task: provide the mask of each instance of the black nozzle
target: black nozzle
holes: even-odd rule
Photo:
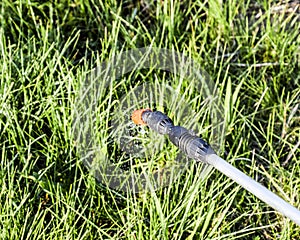
[[[210,154],[215,154],[214,150],[210,146],[209,144],[199,137],[190,131],[183,127],[179,126],[174,126],[172,120],[166,115],[161,112],[157,111],[153,112],[150,110],[142,113],[142,120],[153,130],[161,134],[168,134],[170,141],[181,150],[189,157],[197,161],[201,161],[206,163],[206,156]]]
[[[159,111],[152,112],[151,110],[143,112],[142,116],[142,120],[153,130],[159,133],[160,134],[168,134],[171,128],[174,126],[172,120],[166,115]]]

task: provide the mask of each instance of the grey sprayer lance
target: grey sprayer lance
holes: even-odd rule
[[[153,130],[160,134],[167,135],[172,143],[185,153],[189,157],[193,159],[197,162],[201,162],[212,165],[214,167],[231,179],[279,212],[293,221],[300,226],[300,211],[254,180],[218,156],[216,154],[209,144],[199,137],[194,135],[192,132],[181,126],[175,126],[169,117],[161,112],[157,111],[152,111],[149,109],[142,109],[134,111],[131,117],[135,124],[143,125],[147,125]]]

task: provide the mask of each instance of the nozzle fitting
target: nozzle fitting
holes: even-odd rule
[[[198,162],[201,161],[207,163],[206,158],[207,155],[215,153],[208,143],[204,141],[204,140],[197,136],[192,132],[183,127],[179,126],[174,126],[172,120],[166,115],[159,111],[152,112],[150,109],[144,109],[140,110],[137,110],[132,114],[132,118],[134,122],[142,123],[147,125],[153,130],[160,134],[167,134],[169,137],[171,142],[190,157]]]
[[[166,115],[159,111],[151,112],[153,111],[146,111],[142,113],[142,117],[143,121],[144,122],[153,130],[159,133],[160,134],[168,134],[173,126],[174,126],[172,120]]]

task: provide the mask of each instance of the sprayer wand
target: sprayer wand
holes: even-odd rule
[[[293,221],[300,226],[300,211],[266,188],[218,156],[207,142],[197,136],[192,132],[181,126],[175,126],[169,117],[161,112],[148,109],[135,110],[131,117],[134,123],[140,125],[148,125],[149,128],[160,134],[167,135],[172,143],[185,153],[189,157],[199,162],[203,162],[211,165],[260,199],[279,212]]]

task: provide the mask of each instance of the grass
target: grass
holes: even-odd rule
[[[44,1],[13,1],[3,0],[0,4],[0,70],[0,153],[1,157],[0,174],[0,239],[242,239],[297,239],[300,228],[217,171],[210,171],[203,177],[201,167],[194,163],[171,184],[158,190],[136,195],[121,194],[104,186],[95,179],[82,163],[72,136],[72,120],[74,105],[81,81],[98,64],[123,51],[151,45],[157,48],[174,49],[191,57],[201,65],[215,82],[224,108],[225,132],[226,137],[220,146],[222,157],[298,208],[300,207],[300,153],[299,149],[300,135],[299,33],[300,27],[299,4],[295,1],[284,2],[262,1],[190,1],[123,1],[122,5],[114,1],[80,0]],[[212,131],[211,120],[205,109],[204,99],[189,88],[187,80],[150,68],[127,74],[109,87],[102,89],[98,111],[98,137],[103,151],[114,157],[118,161],[126,158],[119,146],[110,141],[110,125],[113,119],[112,111],[118,107],[124,94],[131,89],[144,83],[171,83],[174,88],[178,87],[199,124],[199,128],[204,138],[209,140]],[[176,149],[162,138],[162,150],[142,162],[173,161],[176,155]],[[167,102],[165,106],[155,105],[172,114],[172,107]],[[146,129],[146,136],[157,137]]]

